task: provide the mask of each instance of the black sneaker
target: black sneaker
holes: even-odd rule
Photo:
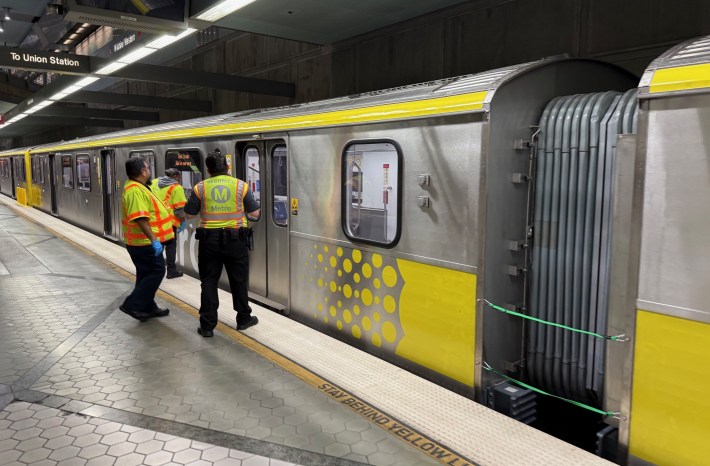
[[[167,279],[172,279],[181,277],[184,275],[183,273],[178,271],[179,272],[168,272],[166,276]]]
[[[118,307],[121,311],[135,319],[140,320],[138,321],[144,322],[150,318],[152,316],[146,314],[128,309],[123,305],[122,305]]]
[[[151,317],[163,317],[169,315],[170,312],[168,308],[163,309],[159,308],[155,308],[150,314]]]
[[[239,330],[244,330],[248,328],[257,324],[259,319],[255,316],[250,316],[249,320],[246,321],[241,323],[237,323],[236,329]]]
[[[208,337],[213,337],[214,333],[213,334],[213,330],[206,330],[201,327],[198,327],[197,332],[197,333],[203,337],[207,338]]]

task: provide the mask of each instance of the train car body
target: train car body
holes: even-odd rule
[[[675,329],[675,350],[687,377],[710,362],[699,349],[708,340],[710,319],[701,282],[710,277],[701,253],[702,234],[710,231],[698,199],[708,195],[707,171],[697,167],[707,165],[708,83],[655,93],[642,83],[637,114],[637,79],[616,67],[594,61],[551,59],[420,85],[302,105],[202,118],[0,153],[0,192],[12,197],[19,186],[30,191],[30,204],[113,241],[121,242],[121,192],[126,180],[125,161],[140,156],[149,162],[154,177],[176,167],[187,194],[207,175],[203,158],[216,148],[227,155],[231,174],[245,180],[262,206],[262,219],[252,224],[256,245],[250,256],[250,297],[319,330],[488,405],[489,389],[508,376],[537,385],[553,395],[595,405],[604,413],[632,413],[631,421],[603,419],[619,429],[620,462],[662,462],[678,453],[678,447],[659,439],[668,433],[651,422],[659,402],[654,361],[666,350],[655,346],[665,325]],[[178,240],[178,261],[183,270],[198,275],[195,219]],[[630,334],[632,343],[612,345],[586,337],[569,336],[560,324],[606,335]],[[692,427],[691,413],[677,406],[678,422],[689,423],[672,437],[685,436]],[[488,309],[493,303],[535,321]],[[21,160],[30,181],[15,178]],[[662,397],[679,400],[670,384]],[[692,334],[698,341],[685,345],[683,336]],[[677,226],[667,226],[670,207]],[[709,431],[705,423],[691,439]],[[683,156],[669,157],[680,146]],[[688,465],[700,457],[690,453]],[[682,202],[696,199],[684,210]]]

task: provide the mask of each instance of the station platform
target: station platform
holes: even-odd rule
[[[93,465],[182,464],[193,465],[452,465],[610,465],[607,461],[486,408],[470,400],[253,303],[260,325],[237,333],[229,294],[220,290],[220,322],[213,339],[197,335],[200,282],[189,276],[163,281],[157,304],[171,309],[170,315],[140,323],[117,310],[119,305],[132,288],[134,268],[124,248],[35,209],[20,206],[11,198],[0,196],[0,465]]]

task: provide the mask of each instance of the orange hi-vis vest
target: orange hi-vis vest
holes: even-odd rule
[[[219,175],[199,182],[194,188],[194,192],[201,202],[200,214],[201,218],[200,227],[209,229],[224,228],[234,228],[247,227],[248,223],[244,209],[243,200],[248,191],[248,185],[243,181],[228,175]]]
[[[122,197],[122,220],[124,241],[127,245],[136,246],[143,246],[150,245],[151,241],[142,231],[135,220],[139,218],[148,218],[151,229],[157,239],[162,243],[174,238],[174,233],[172,227],[172,220],[164,204],[144,185],[136,181],[128,180],[125,185]]]
[[[181,223],[180,219],[177,218],[174,213],[176,209],[183,208],[186,204],[186,198],[182,186],[176,183],[164,188],[160,188],[158,185],[158,180],[157,178],[152,181],[150,189],[164,204],[172,221],[173,227],[179,227]]]

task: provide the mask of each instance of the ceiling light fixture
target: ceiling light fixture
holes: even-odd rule
[[[217,21],[230,14],[254,2],[256,0],[224,0],[216,5],[197,16],[195,19],[213,22]]]
[[[0,32],[4,32],[3,22],[1,20],[0,23]]]
[[[110,64],[96,71],[96,74],[101,75],[109,75],[114,72],[129,65],[127,64],[129,63],[122,63],[117,61]]]
[[[4,19],[7,21],[10,21],[11,19],[9,11],[11,9],[7,8],[3,8],[4,15]]]
[[[157,38],[143,47],[139,48],[96,71],[93,74],[106,76],[159,50],[196,32],[197,30],[193,28],[189,28],[177,36],[170,36],[168,35]],[[20,120],[38,111],[99,80],[101,77],[91,76],[87,76],[76,83],[53,95],[45,100],[27,109],[4,123],[0,124],[0,130],[15,122]],[[2,32],[3,21],[0,20],[0,32]],[[64,44],[72,43],[72,40],[67,39]],[[84,28],[90,25],[84,23]]]

